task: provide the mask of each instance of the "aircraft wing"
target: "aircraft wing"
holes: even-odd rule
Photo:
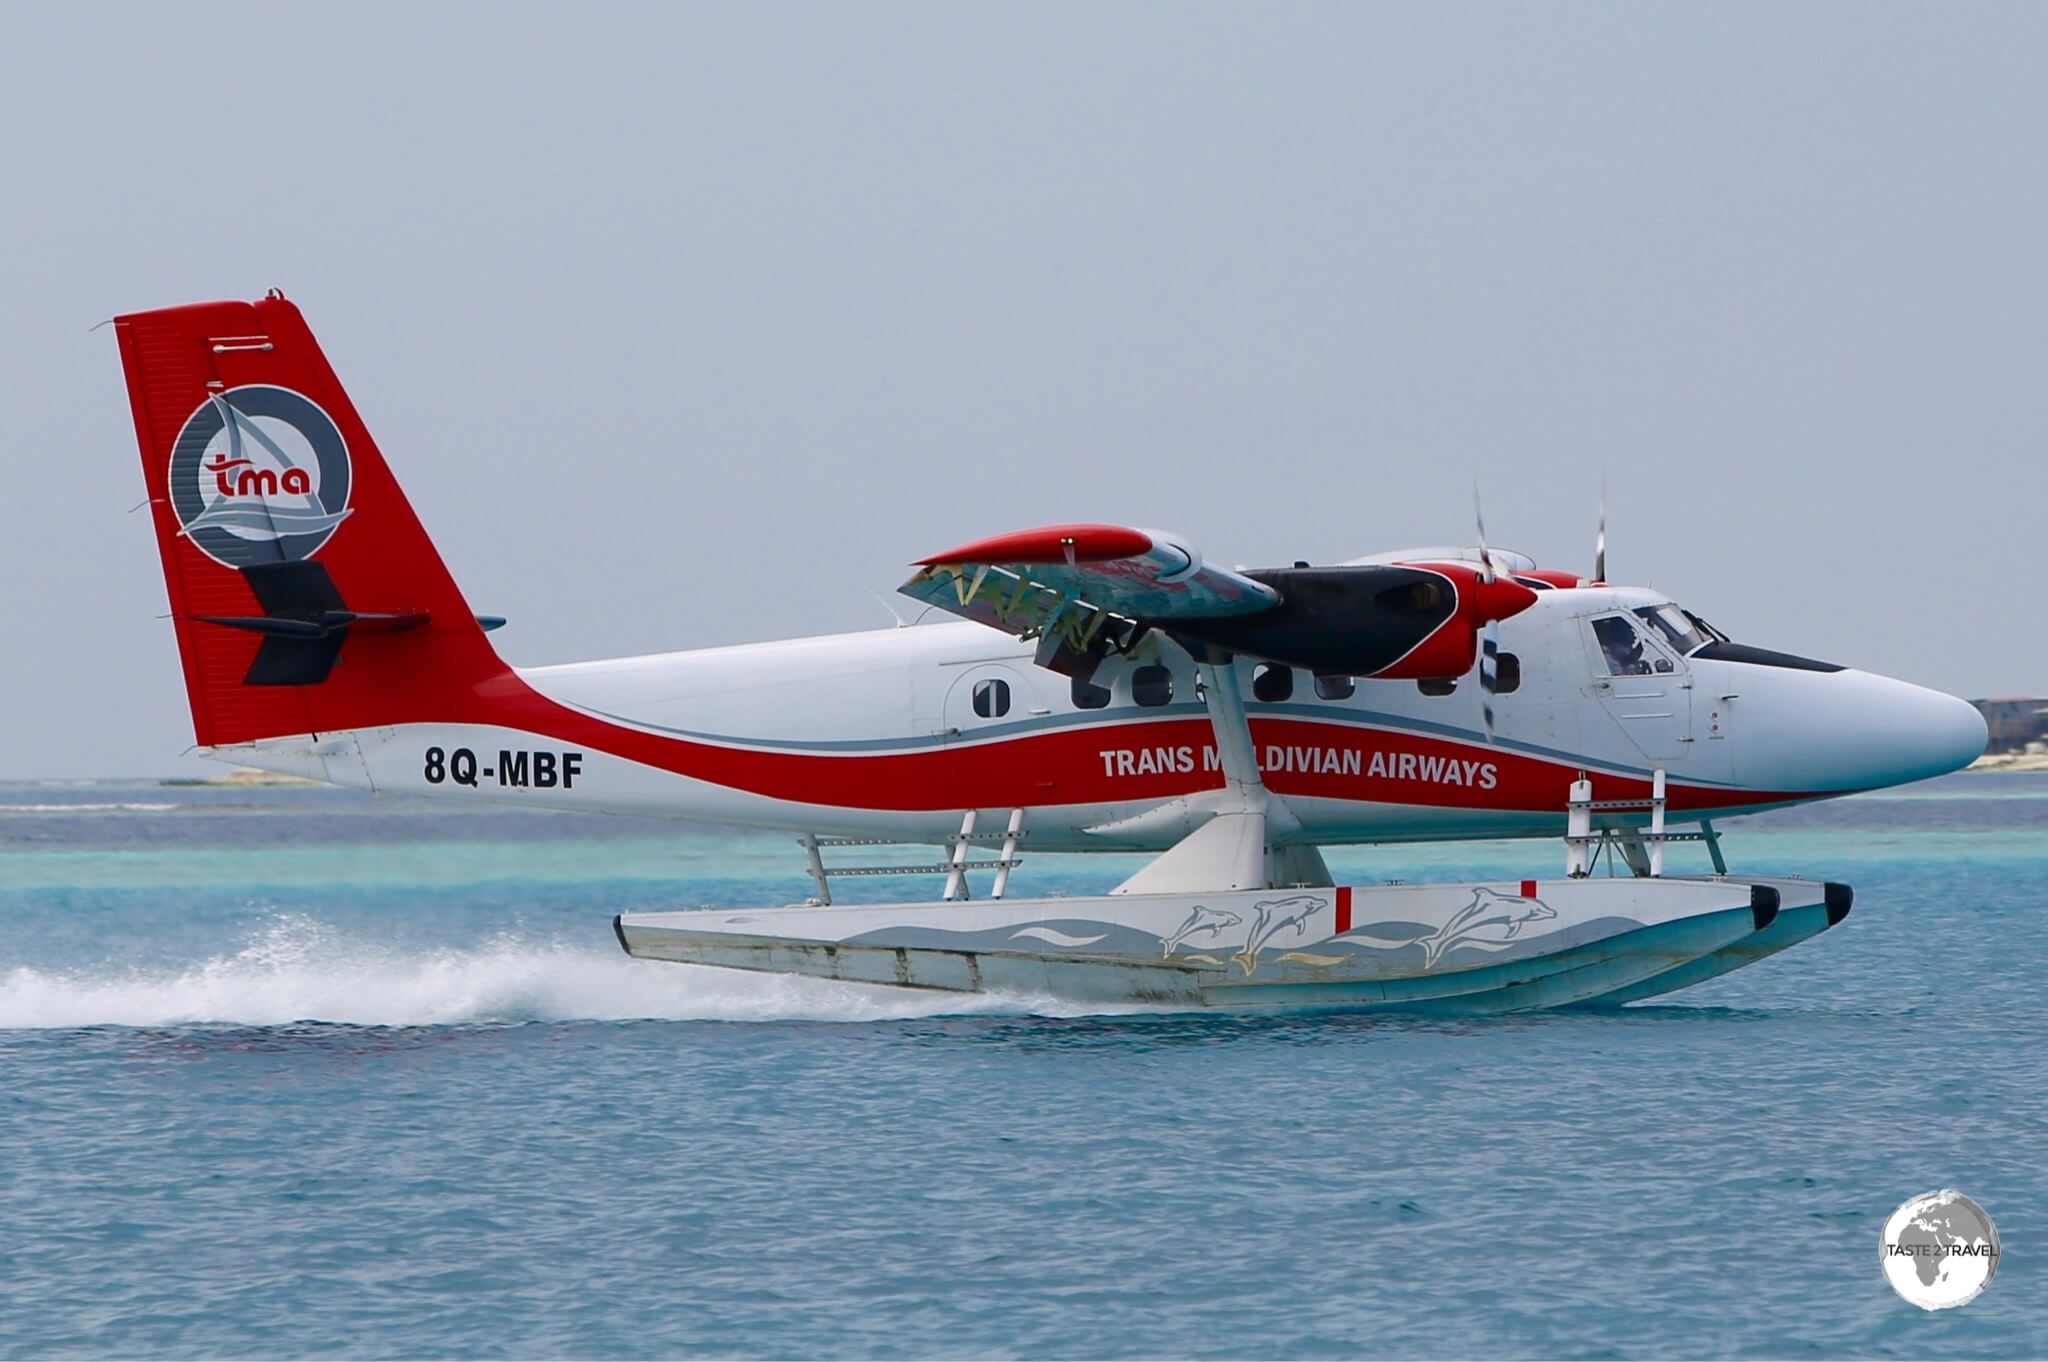
[[[1471,670],[1478,657],[1482,628],[1533,605],[1535,589],[1474,561],[1368,563],[1259,570],[1254,576],[1210,565],[1186,542],[1158,531],[1075,523],[986,538],[921,560],[917,573],[898,590],[914,599],[1038,644],[1037,665],[1086,681],[1104,655],[1129,652],[1156,627],[1188,648],[1211,648],[1327,675],[1400,679],[1456,678]]]
[[[1279,592],[1260,581],[1204,562],[1199,552],[1180,538],[1161,532],[1107,525],[1077,524],[1044,527],[991,537],[921,559],[918,572],[898,589],[904,595],[1023,638],[1060,636],[1072,646],[1085,647],[1109,626],[1127,627],[1135,623],[1231,618],[1267,611],[1280,604]]]

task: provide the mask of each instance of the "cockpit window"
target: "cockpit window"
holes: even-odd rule
[[[1674,604],[1639,607],[1634,613],[1651,626],[1681,655],[1688,655],[1697,648],[1717,639],[1717,632]]]
[[[1645,655],[1645,644],[1626,617],[1615,615],[1592,620],[1592,626],[1610,675],[1642,675],[1651,673],[1652,667]]]

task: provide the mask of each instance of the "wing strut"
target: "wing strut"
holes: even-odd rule
[[[1269,834],[1277,827],[1299,828],[1293,814],[1267,791],[1258,768],[1233,656],[1197,646],[1196,657],[1200,687],[1215,735],[1225,780],[1225,787],[1189,802],[1213,816],[1111,892],[1118,894],[1226,892],[1266,887]]]

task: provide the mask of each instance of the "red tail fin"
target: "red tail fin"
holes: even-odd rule
[[[477,689],[506,672],[295,307],[276,295],[255,303],[220,302],[137,313],[115,319],[198,742],[211,747],[269,737],[457,717],[473,711]]]

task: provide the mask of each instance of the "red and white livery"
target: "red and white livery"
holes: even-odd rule
[[[1652,875],[1672,827],[1921,779],[1967,765],[1984,747],[1983,722],[1965,702],[1893,679],[1736,643],[1660,593],[1540,569],[1524,556],[1480,547],[1413,550],[1321,566],[1226,570],[1175,534],[1081,523],[995,535],[920,559],[902,592],[952,620],[906,628],[541,667],[508,666],[458,588],[295,306],[275,296],[129,314],[115,319],[198,743],[210,757],[359,788],[782,828],[805,838],[823,901],[719,925],[702,914],[627,914],[618,932],[635,954],[939,987],[1028,986],[1087,997],[1494,1008],[1631,997],[1690,961],[1728,964],[1798,907],[1823,926],[1847,910],[1846,890]],[[1428,908],[1330,884],[1321,845],[1574,834],[1576,871],[1598,841],[1639,872],[1615,887],[1446,886]],[[947,847],[948,904],[832,909],[819,847],[869,838]],[[1163,853],[1118,894],[1095,900],[965,902],[972,867],[992,868],[1002,895],[1018,849]],[[1647,974],[1573,955],[1634,932],[1663,933]],[[1564,961],[1563,983],[1528,989],[1528,961]],[[1258,943],[1260,912],[1295,914]],[[1293,889],[1320,903],[1273,908]]]

